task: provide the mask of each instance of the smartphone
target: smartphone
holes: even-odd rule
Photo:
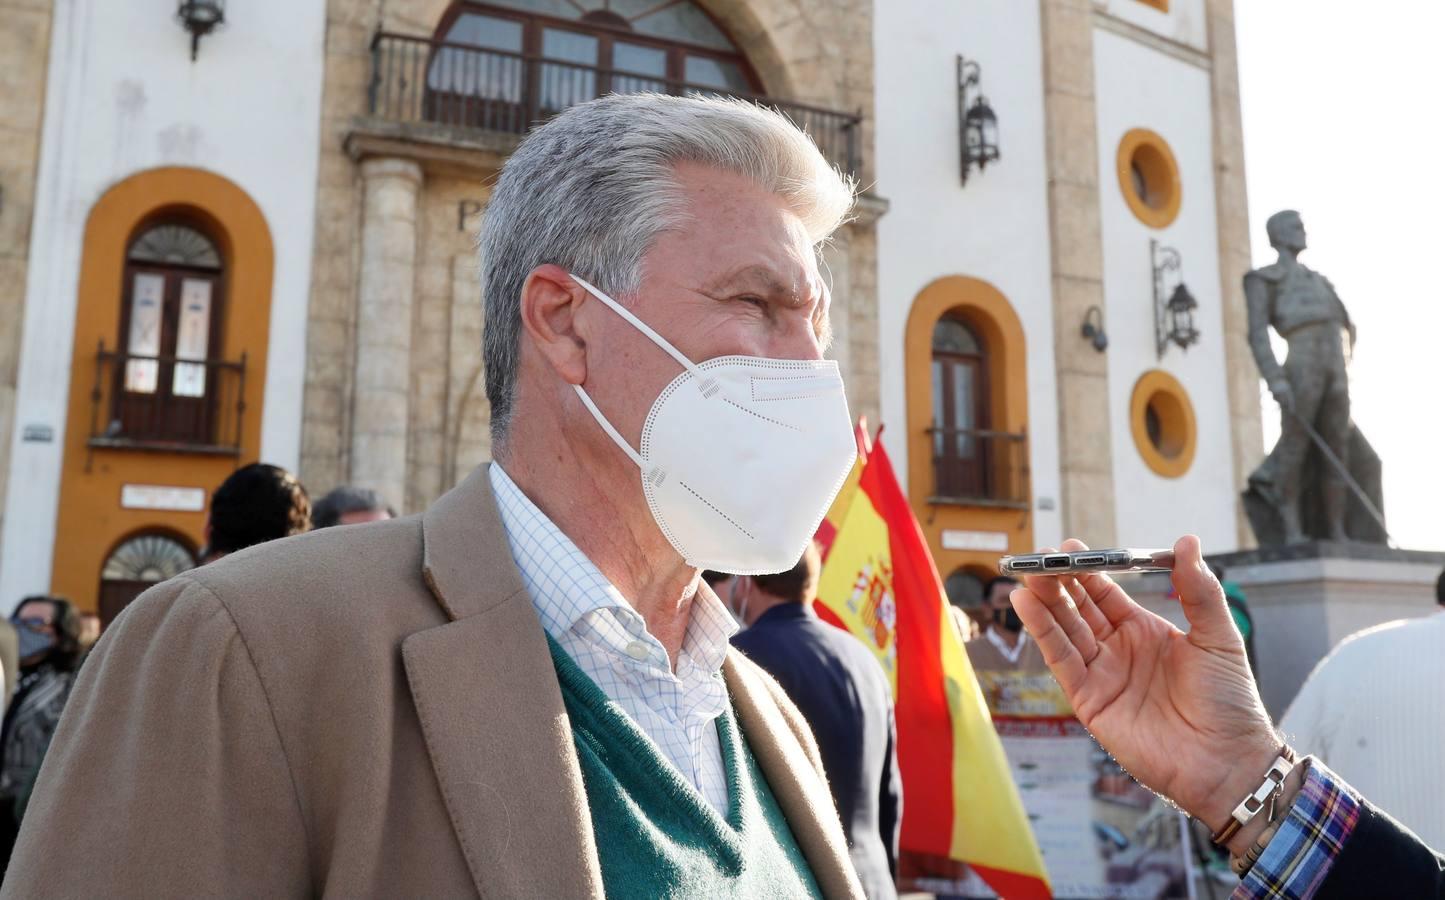
[[[1172,571],[1176,555],[1172,549],[1160,550],[1122,548],[1116,549],[1072,551],[1004,556],[999,560],[998,569],[1001,574],[1013,576],[1024,575],[1070,575],[1100,572],[1115,574],[1119,573]]]

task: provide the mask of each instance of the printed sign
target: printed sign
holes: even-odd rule
[[[951,550],[971,550],[1004,552],[1008,550],[1008,534],[1000,532],[992,532],[945,529],[941,535],[941,542],[944,549]]]
[[[976,672],[1057,898],[1180,898],[1193,896],[1186,817],[1125,774],[1073,716],[1060,688],[1049,673],[981,670]],[[907,886],[951,897],[996,897],[988,885],[964,864],[938,860],[909,860],[916,874]]]
[[[129,484],[122,486],[121,507],[128,509],[140,509],[197,512],[205,510],[205,489],[193,487]]]

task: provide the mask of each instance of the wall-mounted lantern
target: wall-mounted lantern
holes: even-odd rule
[[[192,44],[191,57],[192,61],[196,60],[200,38],[207,34],[224,23],[224,12],[225,0],[179,0],[177,17],[181,23],[192,35]]]
[[[1154,280],[1154,302],[1157,354],[1161,359],[1170,342],[1186,350],[1191,345],[1197,343],[1200,335],[1193,321],[1193,314],[1198,305],[1182,279],[1182,258],[1177,249],[1163,246],[1151,239],[1151,262]]]
[[[997,116],[980,90],[981,69],[977,61],[968,61],[960,54],[957,58],[957,96],[960,134],[961,180],[966,185],[970,169],[976,166],[981,173],[989,163],[1000,160]]]
[[[1102,353],[1108,348],[1108,338],[1104,328],[1103,311],[1098,305],[1091,305],[1086,313],[1081,330],[1082,337],[1090,340],[1095,350]]]

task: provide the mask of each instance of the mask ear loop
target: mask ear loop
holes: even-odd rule
[[[697,379],[699,389],[705,397],[710,398],[717,390],[716,382],[712,378],[702,371],[688,358],[623,306],[600,290],[579,276],[569,273],[570,277],[593,296],[608,306],[667,353],[677,362]]]
[[[625,452],[640,469],[645,469],[644,461],[636,450],[615,429],[580,385],[573,385],[575,391],[594,418],[619,448]]]

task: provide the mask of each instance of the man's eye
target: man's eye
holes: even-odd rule
[[[754,306],[760,309],[766,308],[766,301],[758,297],[749,295],[736,298],[740,301]]]

